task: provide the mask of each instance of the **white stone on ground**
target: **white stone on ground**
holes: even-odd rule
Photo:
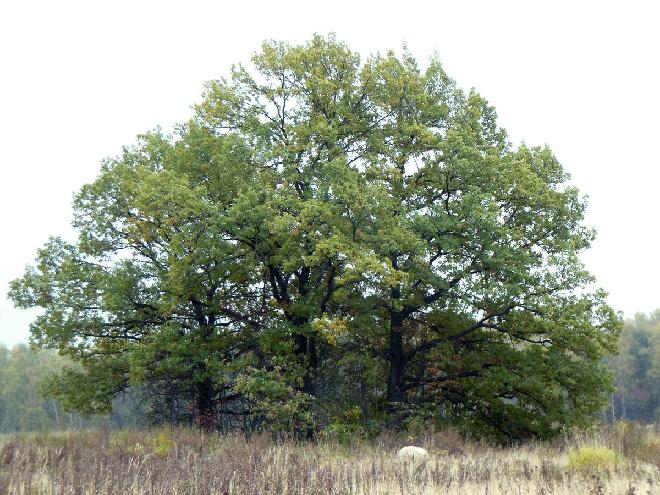
[[[419,460],[426,458],[429,454],[424,448],[413,446],[405,446],[398,451],[397,455],[400,459],[404,459]]]

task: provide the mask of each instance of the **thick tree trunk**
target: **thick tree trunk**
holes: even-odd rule
[[[200,414],[204,414],[211,413],[214,408],[214,393],[211,381],[210,379],[206,379],[201,382],[198,386],[198,410]]]
[[[399,424],[401,420],[400,413],[401,405],[406,401],[404,376],[405,368],[405,357],[403,345],[403,319],[400,313],[392,312],[390,319],[390,338],[388,356],[390,364],[387,393],[387,404],[388,412],[396,416],[393,420],[395,424]]]
[[[391,425],[395,427],[400,427],[402,420],[402,407],[406,400],[404,375],[405,377],[405,356],[403,344],[403,334],[404,314],[396,308],[401,298],[401,290],[399,286],[391,288],[391,299],[392,305],[389,310],[390,320],[390,328],[388,358],[390,363],[390,367],[388,379],[387,398],[387,412],[392,416]],[[398,269],[398,257],[392,254],[391,261],[393,268]]]
[[[195,423],[202,428],[212,430],[217,428],[217,419],[215,413],[215,407],[216,391],[211,377],[206,376],[208,371],[204,361],[200,361],[196,364],[195,374],[204,377],[200,379],[195,378],[195,390],[197,402],[197,407]],[[201,338],[201,345],[205,346],[213,334],[214,330],[214,325],[216,317],[213,313],[205,314],[203,303],[193,298],[191,301],[196,319],[199,325],[199,335]]]
[[[316,347],[316,337],[308,337],[299,333],[293,333],[295,355],[298,356],[304,367],[305,371],[302,391],[313,396],[316,394],[314,379],[315,370],[318,364],[318,359]]]
[[[314,397],[316,393],[315,384],[315,372],[318,362],[316,348],[316,338],[307,336],[300,333],[294,333],[294,351],[302,365],[304,370],[303,385],[301,391]],[[296,434],[308,439],[314,438],[314,428],[310,425],[309,427],[298,430]]]
[[[211,379],[207,378],[198,383],[197,388],[197,421],[199,425],[205,428],[213,429],[215,426],[215,393]]]

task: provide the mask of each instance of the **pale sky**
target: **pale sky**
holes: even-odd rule
[[[400,48],[404,42],[419,61],[436,51],[449,74],[464,88],[475,87],[495,108],[513,143],[548,144],[589,200],[588,223],[598,229],[598,239],[583,259],[602,287],[610,292],[610,304],[628,317],[660,307],[660,275],[657,189],[660,176],[660,9],[655,1],[395,1],[268,1],[260,2],[180,1],[53,1],[1,0],[0,9],[0,217],[2,221],[0,249],[0,341],[9,345],[28,340],[28,325],[34,313],[16,310],[5,297],[10,279],[20,276],[50,234],[72,238],[70,203],[74,192],[97,175],[102,158],[117,154],[123,145],[134,143],[135,135],[160,125],[165,129],[191,116],[190,106],[199,100],[204,81],[226,75],[232,63],[245,62],[265,38],[302,42],[315,33],[332,33],[363,54]]]

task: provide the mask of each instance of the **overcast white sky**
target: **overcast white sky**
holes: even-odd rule
[[[464,87],[475,87],[497,108],[500,120],[514,142],[549,145],[573,177],[573,183],[591,198],[587,221],[598,229],[599,237],[584,259],[600,285],[610,292],[610,303],[628,317],[660,307],[658,241],[658,199],[660,127],[660,10],[654,1],[587,2],[539,1],[283,1],[246,2],[194,1],[53,1],[3,0],[0,5],[0,342],[11,345],[28,339],[28,325],[34,313],[16,310],[5,298],[8,282],[20,274],[49,235],[72,236],[70,203],[74,191],[97,175],[101,158],[116,154],[139,133],[161,124],[165,129],[191,115],[190,105],[199,100],[203,81],[225,75],[232,63],[244,61],[268,38],[302,42],[315,33],[333,32],[361,54],[398,48],[405,42],[419,60],[437,51],[449,74]]]

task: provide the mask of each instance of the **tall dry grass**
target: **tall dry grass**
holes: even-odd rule
[[[166,429],[146,431],[102,431],[9,435],[0,438],[0,493],[41,495],[162,494],[200,495],[205,494],[484,494],[595,494],[660,495],[660,439],[655,432],[629,426],[575,435],[550,443],[534,443],[508,449],[464,440],[452,432],[427,433],[412,437],[392,435],[369,442],[359,441],[349,444],[275,441],[263,435],[247,440],[240,436],[219,436],[186,429]],[[401,462],[395,455],[396,449],[406,444],[425,446],[432,454],[426,463]],[[603,453],[599,462],[594,461],[591,451]]]

